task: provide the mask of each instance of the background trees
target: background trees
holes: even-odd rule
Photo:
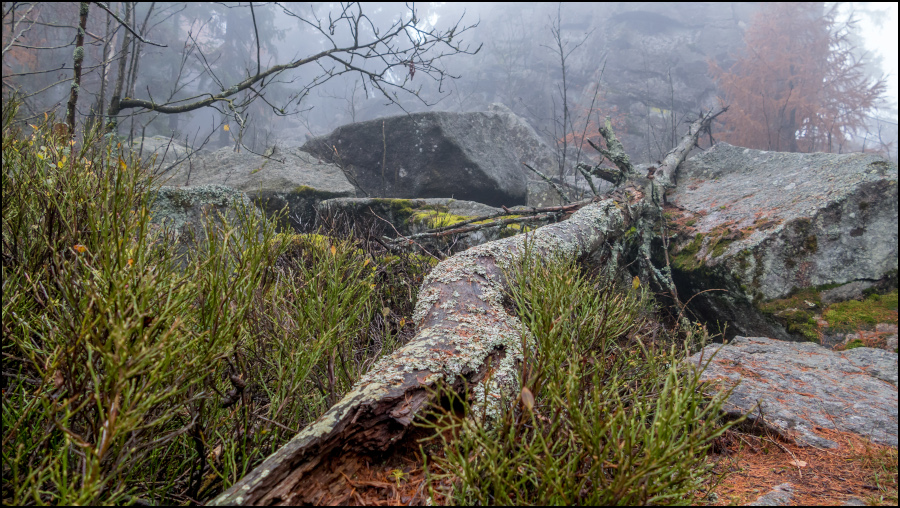
[[[359,4],[349,3],[337,7],[282,4],[203,4],[123,2],[111,5],[96,2],[90,19],[78,18],[87,9],[65,9],[36,4],[4,2],[4,89],[27,91],[24,105],[36,115],[52,108],[73,82],[72,45],[89,46],[75,62],[83,68],[84,78],[76,86],[92,99],[93,113],[72,101],[68,109],[80,117],[106,117],[107,128],[116,129],[129,118],[128,132],[142,134],[157,115],[181,114],[208,108],[216,110],[221,132],[229,132],[237,147],[244,146],[244,134],[251,117],[286,116],[310,107],[306,99],[310,91],[344,74],[356,74],[367,94],[377,95],[390,103],[398,103],[405,93],[428,106],[448,92],[443,81],[453,77],[440,62],[445,57],[462,53],[474,54],[479,48],[465,46],[463,34],[471,28],[459,18],[441,28],[423,23],[414,7],[391,8],[389,14],[373,17]],[[281,59],[274,41],[291,31],[293,55]],[[35,91],[34,75],[55,74],[58,81]],[[421,94],[421,84],[429,78],[439,83],[437,93]],[[172,131],[178,122],[169,122]]]
[[[735,63],[726,70],[713,60],[709,65],[722,90],[722,101],[731,105],[729,112],[723,116],[725,132],[721,137],[734,145],[767,150],[801,152],[846,150],[851,135],[865,128],[867,115],[877,106],[885,91],[884,79],[874,79],[865,72],[864,61],[850,40],[853,21],[837,22],[837,5],[824,10],[822,3],[772,3],[764,5],[745,34],[746,47]]]
[[[135,38],[97,4],[91,3],[86,30],[82,79],[76,112],[78,121],[106,117],[119,75],[123,76],[122,96],[143,102],[137,107],[126,100],[118,114],[120,135],[174,135],[197,144],[212,133],[211,145],[241,144],[260,153],[274,143],[302,144],[307,136],[322,135],[343,124],[397,114],[429,110],[482,111],[499,101],[524,118],[569,160],[578,160],[576,146],[611,114],[617,134],[636,162],[655,162],[678,140],[699,106],[712,108],[720,95],[732,103],[725,140],[752,145],[742,132],[754,127],[790,133],[792,113],[801,150],[828,150],[829,136],[832,150],[880,149],[896,139],[896,114],[882,109],[865,120],[865,129],[844,127],[860,121],[860,108],[844,101],[853,80],[872,80],[882,72],[875,60],[860,59],[860,25],[845,25],[840,11],[825,11],[823,4],[777,7],[809,10],[807,21],[800,15],[765,14],[762,20],[782,35],[770,37],[752,22],[757,11],[777,8],[753,3],[592,4],[544,3],[467,5],[450,3],[417,4],[414,24],[411,10],[400,3],[343,6],[254,3],[252,13],[248,3],[111,3],[107,6],[148,42]],[[4,2],[3,7],[3,93],[19,88],[27,95],[21,111],[35,117],[55,108],[62,119],[73,76],[73,52],[79,17],[79,3]],[[175,115],[158,112],[166,104],[179,107],[218,94],[268,69],[353,43],[353,30],[357,30],[362,44],[396,24],[407,26],[394,37],[394,53],[384,45],[357,54],[349,71],[330,55],[287,70],[204,107]],[[760,42],[789,59],[775,67],[744,49],[755,32]],[[484,44],[477,58],[436,58],[453,54],[462,37],[471,51]],[[774,72],[784,70],[816,78],[790,84],[786,77],[776,90]],[[558,43],[567,43],[567,52],[583,41],[566,59],[564,88]],[[463,19],[479,22],[479,29],[462,33],[453,26]],[[426,32],[444,37],[426,52],[422,37]],[[783,124],[774,124],[784,97],[789,97]],[[775,137],[771,148],[789,149],[793,141]],[[832,92],[808,95],[812,84],[832,87]],[[421,79],[430,64],[436,80]],[[753,84],[752,75],[765,71],[769,76]],[[853,6],[859,13],[875,12],[875,7]],[[710,78],[710,59],[722,69]],[[460,78],[441,81],[438,71]],[[538,168],[557,175],[559,168]],[[373,74],[385,93],[365,73]],[[772,123],[755,119],[764,113]],[[148,100],[160,107],[144,108]]]

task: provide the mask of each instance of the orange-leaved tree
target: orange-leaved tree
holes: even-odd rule
[[[746,47],[730,68],[724,69],[715,62],[710,61],[710,69],[722,93],[721,100],[731,106],[728,113],[722,116],[723,130],[722,139],[736,145],[766,150],[800,152],[841,151],[852,132],[864,129],[865,117],[878,103],[885,91],[885,81],[868,76],[858,51],[850,39],[853,22],[838,22],[836,5],[826,10],[821,2],[807,3],[769,3],[762,6],[745,34]]]

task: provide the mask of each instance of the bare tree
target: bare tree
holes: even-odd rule
[[[372,87],[377,90],[391,103],[399,104],[398,92],[402,91],[413,95],[425,104],[431,105],[412,84],[416,74],[428,76],[442,84],[445,79],[454,77],[435,64],[440,59],[453,54],[476,54],[481,47],[473,49],[462,45],[458,36],[474,27],[461,25],[461,19],[446,31],[419,29],[415,7],[410,7],[408,19],[401,18],[384,31],[375,25],[359,3],[342,4],[337,16],[328,15],[327,21],[312,10],[307,14],[300,14],[279,3],[283,13],[296,19],[304,26],[310,28],[327,41],[328,48],[313,54],[284,63],[263,68],[258,60],[254,73],[236,83],[221,83],[220,91],[202,93],[190,98],[158,102],[151,99],[125,98],[113,99],[109,113],[112,128],[120,115],[125,110],[152,111],[167,114],[183,113],[206,107],[220,107],[224,114],[237,118],[241,109],[258,99],[266,102],[276,115],[291,114],[291,106],[298,106],[312,89],[341,74],[356,73],[362,76],[364,88]],[[284,72],[311,64],[318,66],[319,72],[281,104],[268,102],[264,87],[275,82]],[[257,38],[257,60],[259,56],[259,42]]]

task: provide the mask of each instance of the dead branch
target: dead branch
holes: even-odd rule
[[[572,200],[568,195],[559,185],[554,182],[548,177],[539,171],[527,164],[523,162],[524,166],[536,174],[549,184],[550,184],[555,191],[561,196],[566,203],[570,203]]]
[[[619,188],[614,194],[580,208],[568,220],[544,226],[528,233],[479,245],[440,262],[426,278],[421,288],[413,317],[418,332],[412,340],[393,354],[378,361],[368,373],[359,380],[349,394],[210,504],[244,505],[318,503],[337,489],[344,489],[343,474],[350,478],[372,455],[394,449],[417,416],[428,406],[438,383],[468,394],[489,413],[497,410],[501,399],[515,400],[518,376],[516,369],[529,342],[522,334],[522,324],[504,310],[503,299],[508,287],[507,275],[526,255],[544,257],[563,252],[575,258],[621,242],[629,228],[659,214],[659,204],[653,200],[655,180],[635,179],[635,183]],[[702,130],[692,128],[662,165],[669,180]],[[712,119],[707,113],[698,122]]]

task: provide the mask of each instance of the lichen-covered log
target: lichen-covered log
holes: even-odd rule
[[[565,221],[539,228],[533,232],[476,246],[441,262],[427,277],[421,289],[413,317],[418,333],[407,345],[379,361],[342,400],[213,502],[217,504],[255,505],[315,503],[348,487],[344,480],[362,466],[367,454],[386,451],[404,435],[415,417],[429,402],[431,390],[440,380],[459,390],[465,389],[490,412],[497,411],[501,393],[515,393],[517,378],[515,367],[528,343],[517,320],[505,311],[502,298],[507,287],[506,275],[526,252],[539,256],[559,255],[576,258],[616,244],[641,216],[658,208],[649,198],[654,182],[642,178],[610,195],[584,206]],[[681,142],[689,148],[695,141],[699,129],[691,129],[692,135]],[[661,168],[668,175],[685,158],[683,154],[673,162],[674,168]]]

